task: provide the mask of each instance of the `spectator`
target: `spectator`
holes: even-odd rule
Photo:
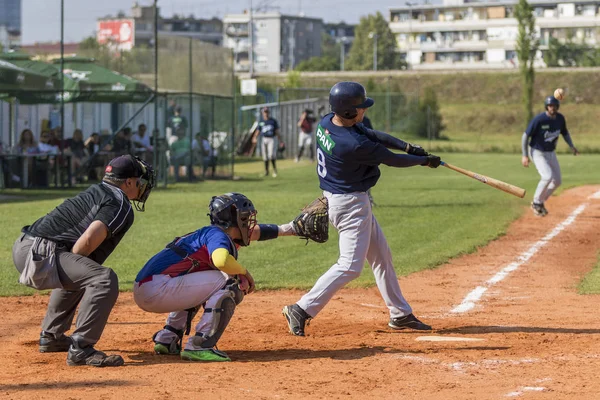
[[[195,155],[195,159],[202,160],[202,174],[203,180],[206,176],[206,173],[209,167],[211,168],[211,178],[215,177],[217,161],[217,157],[218,151],[212,147],[212,146],[205,134],[197,133],[192,145],[192,149]]]
[[[77,172],[81,167],[87,159],[86,148],[86,144],[84,143],[82,130],[76,129],[73,134],[72,138],[66,140],[66,147],[65,151],[72,156],[71,163],[71,168],[73,180],[77,180],[76,175]]]
[[[182,166],[186,166],[190,164],[191,144],[189,140],[185,137],[185,133],[180,131],[182,136],[177,137],[177,140],[173,141],[170,147],[170,163],[174,168],[174,172],[175,180],[179,183],[180,167]],[[194,174],[192,169],[190,172],[192,179],[195,179]]]
[[[132,137],[132,141],[134,145],[136,151],[141,151],[139,152],[148,151],[152,151],[152,147],[150,143],[150,137],[146,135],[147,129],[146,124],[141,124],[138,126],[138,130]]]
[[[51,146],[56,146],[56,147],[59,151],[65,148],[66,146],[66,142],[63,137],[63,132],[62,127],[59,126],[50,131],[50,138],[48,142]]]
[[[302,114],[300,119],[297,125],[300,128],[298,144],[298,153],[295,159],[295,162],[299,162],[300,158],[301,158],[304,151],[305,147],[308,148],[309,153],[311,162],[314,162],[314,152],[312,139],[313,137],[313,126],[316,121],[316,119],[312,116],[313,112],[311,109],[306,109]]]
[[[39,153],[38,146],[34,138],[32,131],[29,129],[25,129],[21,132],[19,141],[16,147],[14,152],[20,154],[35,154]]]
[[[185,136],[188,125],[187,119],[181,115],[182,110],[181,107],[175,107],[173,116],[169,118],[168,127],[171,128],[171,134],[176,136],[178,138]]]
[[[113,150],[117,155],[132,154],[133,152],[133,145],[131,139],[131,128],[127,127],[120,131],[119,131],[115,137]]]
[[[52,136],[52,131],[43,131],[40,136],[40,140],[38,146],[39,153],[55,155],[59,153],[59,146],[51,144],[56,142]]]
[[[92,135],[84,142],[88,157],[88,180],[93,181],[99,180],[103,175],[103,168],[106,162],[106,156],[98,154],[102,151],[110,151],[112,147],[109,143],[105,147],[101,147],[101,139],[99,133],[92,133]]]

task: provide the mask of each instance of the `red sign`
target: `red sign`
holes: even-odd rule
[[[135,43],[135,24],[133,19],[117,19],[115,20],[104,20],[98,21],[97,32],[97,41],[101,44],[108,44],[114,46],[119,50],[131,50]]]

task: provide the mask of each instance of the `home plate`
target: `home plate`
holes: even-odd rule
[[[416,338],[416,341],[420,341],[443,342],[465,342],[470,341],[468,342],[477,341],[483,341],[486,339],[475,338],[461,337],[439,336],[421,336]]]

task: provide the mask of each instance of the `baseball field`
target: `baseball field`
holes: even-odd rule
[[[597,168],[600,155],[587,153],[577,157],[559,153],[564,184],[547,204],[550,214],[544,218],[535,217],[528,206],[539,177],[534,167],[522,168],[519,154],[492,154],[442,153],[442,160],[528,189],[522,200],[444,168],[383,169],[383,177],[372,192],[377,205],[373,211],[388,238],[403,291],[417,316],[434,327],[432,333],[392,331],[386,327],[388,314],[367,265],[361,277],[340,292],[307,329],[307,337],[290,336],[280,308],[295,301],[338,259],[337,236],[334,230],[324,245],[286,237],[274,241],[255,243],[241,250],[239,259],[254,275],[259,291],[245,298],[218,345],[232,357],[232,363],[189,363],[174,357],[153,355],[151,335],[163,326],[165,315],[145,313],[134,304],[130,291],[136,274],[148,259],[174,238],[208,224],[207,206],[211,196],[230,191],[245,193],[256,205],[259,223],[288,223],[319,191],[313,163],[282,161],[277,178],[259,178],[261,162],[242,163],[236,169],[239,180],[170,185],[168,189],[156,189],[122,243],[105,263],[118,273],[122,292],[97,349],[124,355],[126,367],[101,369],[66,367],[64,354],[39,354],[37,340],[48,297],[18,284],[10,249],[22,226],[32,222],[75,192],[3,191],[0,204],[0,305],[6,312],[0,327],[0,342],[5,360],[0,367],[0,397],[11,399],[65,398],[78,399],[256,398],[261,399],[313,398],[540,399],[598,399],[600,384],[596,378],[600,365],[600,321],[597,316],[600,287],[599,245],[600,191]]]

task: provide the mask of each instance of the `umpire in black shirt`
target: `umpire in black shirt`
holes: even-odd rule
[[[13,261],[20,274],[19,282],[36,289],[54,289],[51,294],[40,337],[40,352],[68,352],[67,365],[87,365],[99,367],[123,365],[124,361],[120,355],[108,355],[93,348],[101,336],[118,295],[118,278],[114,271],[102,265],[119,243],[134,222],[134,214],[130,200],[132,200],[138,211],[144,211],[145,203],[154,185],[154,172],[151,166],[138,158],[128,154],[112,159],[106,167],[103,181],[90,187],[73,198],[65,201],[48,214],[22,229],[22,233],[13,246]],[[71,337],[64,335],[70,329],[78,304],[80,306],[75,329]]]

